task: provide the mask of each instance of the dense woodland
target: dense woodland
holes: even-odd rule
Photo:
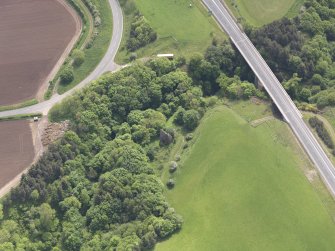
[[[71,128],[62,139],[54,143],[22,179],[20,185],[16,188],[4,199],[1,214],[0,237],[0,250],[141,250],[153,247],[157,241],[163,240],[180,229],[182,225],[182,219],[167,202],[163,192],[164,186],[158,177],[158,168],[155,164],[157,150],[174,141],[160,142],[161,131],[173,139],[177,125],[187,132],[196,128],[207,107],[214,102],[204,98],[203,91],[208,95],[218,92],[237,98],[246,98],[257,93],[253,84],[241,81],[237,78],[230,78],[221,73],[218,67],[213,66],[198,54],[189,63],[187,72],[184,58],[173,61],[166,59],[156,59],[144,64],[135,64],[116,73],[104,75],[85,89],[54,108],[50,116],[52,120],[68,119],[71,123]],[[175,125],[167,127],[167,120],[175,121]]]
[[[279,80],[283,81],[283,85],[293,99],[304,102],[316,103],[319,109],[329,105],[331,106],[335,105],[335,66],[334,62],[335,58],[335,0],[329,0],[319,1],[311,0],[307,0],[300,15],[291,20],[284,18],[280,20],[256,30],[246,28],[248,34],[275,73]]]
[[[266,94],[255,87],[253,74],[241,56],[228,41],[220,42],[215,39],[204,55],[197,54],[187,61],[183,58],[170,61],[166,59],[154,59],[144,64],[136,63],[116,73],[104,75],[89,86],[53,109],[50,116],[53,121],[70,119],[71,128],[62,139],[51,145],[41,158],[22,179],[20,184],[0,203],[0,250],[143,250],[151,248],[159,241],[163,240],[182,228],[182,217],[170,207],[164,195],[164,186],[158,177],[157,151],[173,141],[162,144],[161,131],[173,139],[177,128],[186,133],[195,129],[207,108],[213,104],[212,95],[234,99],[245,99],[255,96],[266,99]],[[315,103],[320,108],[335,104],[335,63],[335,0],[306,1],[305,9],[299,16],[291,20],[285,18],[258,29],[245,26],[246,31],[290,94],[296,101]],[[146,24],[144,18],[139,16],[138,25],[133,25],[133,31]]]

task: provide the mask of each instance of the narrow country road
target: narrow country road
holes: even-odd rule
[[[303,120],[300,112],[295,105],[271,70],[257,50],[247,36],[241,29],[220,0],[202,0],[221,26],[227,33],[233,42],[247,62],[267,91],[281,112],[284,118],[291,128],[308,155],[315,165],[331,194],[335,197],[335,170],[332,163],[314,136],[309,128]]]
[[[72,89],[61,95],[57,94],[53,95],[51,99],[44,101],[35,105],[18,109],[0,112],[0,117],[11,116],[21,114],[40,113],[47,114],[51,107],[76,91],[82,88],[100,76],[105,72],[110,71],[114,71],[121,67],[114,62],[115,56],[117,52],[121,42],[123,30],[123,17],[122,10],[119,4],[118,0],[108,0],[112,11],[113,19],[113,32],[111,41],[107,51],[105,55],[92,73],[80,83]]]

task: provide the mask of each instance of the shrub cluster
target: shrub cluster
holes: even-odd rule
[[[73,62],[73,66],[78,67],[83,63],[85,59],[85,55],[84,51],[78,49],[74,49],[76,50],[73,50],[72,54]]]
[[[323,122],[315,116],[309,119],[309,124],[314,128],[315,128],[318,135],[322,140],[325,144],[325,145],[331,149],[334,149],[334,145],[333,141],[330,136],[330,135],[326,129]]]
[[[324,90],[322,91],[310,98],[310,102],[316,103],[317,107],[321,109],[327,106],[334,106],[335,104],[335,89],[334,87],[326,90]]]
[[[247,81],[241,81],[240,76],[242,76],[241,71],[245,72],[248,68],[243,69],[237,66],[240,59],[238,58],[231,45],[227,42],[219,44],[213,40],[214,44],[208,48],[205,54],[205,57],[199,54],[192,56],[188,65],[188,72],[189,74],[197,85],[201,86],[204,95],[209,96],[217,93],[222,97],[224,96],[233,99],[247,99],[253,96],[258,96],[263,99],[264,95],[261,91],[256,89],[255,85]]]
[[[60,75],[60,79],[62,84],[67,84],[71,82],[74,78],[73,68],[70,66],[65,66],[61,71]]]
[[[201,117],[201,115],[198,111],[193,109],[187,110],[181,107],[180,106],[176,113],[174,120],[174,122],[178,125],[182,125],[186,130],[191,131],[195,129],[198,125],[200,121]]]
[[[92,0],[84,0],[85,5],[86,5],[90,12],[93,17],[94,21],[94,26],[95,28],[92,35],[91,35],[90,39],[86,45],[87,50],[88,49],[91,48],[96,37],[98,36],[99,32],[99,28],[102,24],[102,21],[99,10],[98,9],[94,3],[93,4]]]
[[[130,36],[127,42],[127,49],[130,51],[134,51],[142,47],[143,47],[157,39],[157,34],[152,28],[147,21],[144,16],[140,15],[136,15],[134,21],[131,25]]]

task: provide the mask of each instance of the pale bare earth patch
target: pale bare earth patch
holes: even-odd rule
[[[305,174],[308,180],[312,183],[313,183],[313,181],[317,178],[318,174],[316,170],[314,169],[309,170],[305,171]]]
[[[44,129],[42,133],[41,143],[43,148],[47,147],[49,145],[62,137],[69,126],[69,121],[64,121],[60,123],[48,123],[48,124]]]

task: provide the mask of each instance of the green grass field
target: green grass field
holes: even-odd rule
[[[140,12],[144,15],[158,35],[158,40],[155,42],[137,51],[138,57],[151,56],[160,53],[173,53],[187,57],[196,52],[202,53],[211,43],[214,36],[220,39],[224,39],[224,34],[219,28],[214,20],[208,15],[208,11],[203,7],[199,0],[192,1],[186,0],[137,0],[136,5]],[[124,60],[129,58],[125,50],[121,50],[118,56],[118,61],[123,62]],[[123,47],[128,36],[127,35],[124,36]],[[189,7],[190,2],[193,2],[193,7]]]
[[[169,239],[157,245],[155,250],[160,251],[171,250],[196,251],[211,250],[258,251],[309,250],[313,251],[334,250],[335,244],[335,226],[331,216],[333,212],[324,200],[328,195],[323,198],[305,177],[302,170],[311,166],[299,149],[286,124],[277,120],[270,121],[255,128],[251,126],[233,110],[220,106],[209,112],[205,117],[195,134],[195,143],[182,159],[181,167],[175,176],[176,186],[173,190],[167,192],[169,201],[179,214],[183,215],[184,221],[182,230]],[[241,109],[241,105],[236,108]]]
[[[300,8],[304,1],[304,0],[250,0],[224,0],[237,17],[243,17],[246,21],[252,25],[257,26],[261,26],[270,23],[275,20],[282,18],[284,16],[293,17],[298,13]]]

